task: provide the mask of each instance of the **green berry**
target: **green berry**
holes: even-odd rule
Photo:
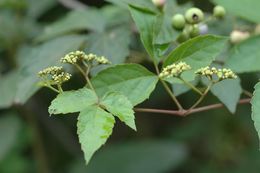
[[[204,13],[198,8],[190,8],[190,9],[186,11],[185,16],[185,20],[186,18],[187,23],[192,24],[196,24],[200,22],[204,19]]]
[[[200,35],[200,30],[198,25],[193,25],[193,26],[189,34],[190,37],[193,38]]]
[[[226,12],[224,7],[217,5],[219,6],[215,6],[213,10],[213,16],[217,18],[223,18],[225,16]]]
[[[178,44],[179,43],[182,43],[188,40],[189,38],[189,34],[185,31],[183,31],[179,36],[177,39]]]
[[[177,14],[173,16],[172,19],[172,25],[175,29],[180,30],[182,30],[185,26],[186,23],[185,20],[184,16],[181,14]]]

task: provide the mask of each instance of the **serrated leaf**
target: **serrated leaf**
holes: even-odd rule
[[[260,141],[260,81],[255,87],[255,92],[254,90],[253,96],[251,101],[252,109],[252,120],[254,121],[254,125],[256,130],[258,134],[258,136]]]
[[[50,106],[49,109],[49,113],[52,114],[63,114],[70,113],[79,112],[83,110],[88,106],[92,105],[98,102],[98,98],[97,97],[93,91],[85,87],[84,88],[74,91],[66,91],[57,95],[57,97],[52,101]]]
[[[101,105],[103,105],[106,109],[108,111],[112,114],[116,116],[123,122],[127,125],[134,130],[136,130],[135,119],[133,108],[133,107],[130,101],[123,95],[119,93],[111,92],[110,92],[103,97],[101,101]]]
[[[221,5],[225,7],[228,12],[248,20],[252,22],[259,23],[260,21],[260,13],[259,15],[260,1],[258,0],[214,0],[215,3]]]
[[[70,32],[75,32],[84,30],[103,31],[105,27],[106,22],[104,16],[96,9],[90,8],[88,9],[71,11],[62,19],[46,27],[42,35],[41,35],[36,39],[40,41],[41,41],[45,40],[65,34],[72,33]]]
[[[160,59],[168,49],[171,43],[178,37],[179,33],[179,31],[174,30],[172,27],[171,21],[172,13],[172,9],[166,8],[165,8],[164,12],[160,13],[158,13],[154,11],[148,11],[142,8],[137,7],[134,3],[132,7],[131,5],[129,8],[136,25],[139,31],[141,38],[143,44],[145,48],[149,55],[155,63],[159,63]],[[173,4],[174,3],[170,2],[166,5],[172,6]]]
[[[118,92],[126,96],[132,104],[134,106],[142,102],[147,99],[153,90],[154,90],[158,80],[158,77],[139,64],[124,64],[108,68],[104,70],[99,73],[91,80],[93,85],[96,90],[97,94],[101,97],[105,95],[108,91],[114,92]]]
[[[230,52],[229,58],[226,63],[225,66],[232,69],[234,72],[239,73],[243,73],[260,71],[260,60],[259,62],[260,55],[260,51],[259,47],[260,43],[260,36],[256,36],[251,38],[250,38],[235,46]]]
[[[140,33],[141,40],[145,48],[149,55],[153,60],[157,62],[159,60],[155,58],[154,50],[153,40],[154,38],[154,24],[156,21],[156,14],[151,12],[146,11],[132,6],[129,7],[132,16],[138,29]]]
[[[217,36],[211,35],[203,35],[205,36],[200,36],[192,39],[182,44],[172,51],[167,57],[164,63],[164,67],[173,63],[175,63],[179,61],[183,61],[190,65],[192,69],[192,70],[189,71],[184,73],[183,76],[186,80],[192,80],[196,77],[194,72],[198,69],[202,67],[207,66],[212,63],[216,56],[220,53],[224,46],[228,38],[224,37]]]
[[[83,150],[86,163],[88,163],[95,152],[97,150],[106,142],[108,138],[111,134],[114,126],[115,120],[113,116],[109,113],[106,112],[97,106],[89,106],[84,109],[84,110],[80,112],[78,119],[77,126],[77,131],[81,145],[82,150]]]
[[[224,80],[220,82],[215,84],[210,90],[212,94],[216,96],[227,108],[230,112],[234,114],[236,110],[237,104],[239,100],[242,93],[242,88],[240,84],[240,79],[238,78],[239,79],[234,79]],[[204,83],[206,83],[205,80]],[[231,94],[226,94],[229,93]]]

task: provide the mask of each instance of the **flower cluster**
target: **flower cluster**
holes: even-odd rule
[[[60,85],[65,82],[69,80],[71,78],[71,74],[70,74],[66,72],[65,73],[62,67],[54,66],[53,67],[49,67],[43,70],[38,73],[39,77],[41,77],[44,83],[45,84],[56,85]]]
[[[69,53],[63,57],[62,57],[60,61],[63,63],[76,64],[76,63],[85,61],[89,63],[93,63],[94,61],[98,64],[110,64],[110,61],[106,58],[103,56],[98,56],[94,54],[85,54],[85,52],[81,51],[74,51],[76,52],[71,52]]]
[[[195,73],[199,75],[205,76],[210,79],[212,80],[214,75],[218,77],[218,81],[220,81],[226,79],[233,79],[237,78],[237,76],[232,70],[224,68],[222,69],[218,69],[214,67],[210,68],[209,66],[202,68],[196,71]]]
[[[180,62],[176,64],[175,63],[167,66],[164,68],[163,69],[159,76],[161,78],[177,77],[179,77],[183,72],[191,69],[190,65],[189,65],[184,62]]]

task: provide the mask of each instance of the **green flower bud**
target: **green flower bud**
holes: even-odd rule
[[[196,24],[200,22],[204,19],[204,13],[198,8],[190,8],[190,9],[186,11],[185,16],[186,21],[191,24]]]
[[[223,18],[225,16],[226,12],[224,7],[217,5],[219,6],[215,6],[213,10],[213,16],[217,18]]]
[[[184,31],[178,36],[177,41],[178,43],[182,43],[186,41],[190,38],[188,33],[185,31]]]
[[[186,22],[184,16],[181,14],[177,14],[173,16],[172,19],[172,25],[175,29],[180,30],[182,30],[185,26]]]
[[[191,30],[189,34],[190,37],[193,38],[200,35],[200,30],[198,25],[194,25]]]

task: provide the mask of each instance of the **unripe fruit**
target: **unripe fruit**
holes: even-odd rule
[[[181,14],[177,14],[173,16],[172,19],[172,25],[175,29],[180,30],[182,30],[185,26],[186,23],[185,20],[184,16]]]
[[[196,24],[200,22],[204,19],[204,14],[200,9],[196,8],[190,8],[190,9],[186,11],[185,16],[186,21],[191,24]]]
[[[153,4],[159,8],[162,8],[166,2],[166,0],[152,0]]]
[[[200,35],[200,30],[198,25],[194,25],[191,30],[189,34],[190,38],[193,38]]]
[[[217,5],[219,6],[215,6],[213,10],[213,16],[217,18],[223,18],[225,16],[226,12],[224,7]]]
[[[179,36],[177,39],[178,44],[179,43],[182,43],[188,40],[189,38],[189,34],[185,31],[183,31]]]

